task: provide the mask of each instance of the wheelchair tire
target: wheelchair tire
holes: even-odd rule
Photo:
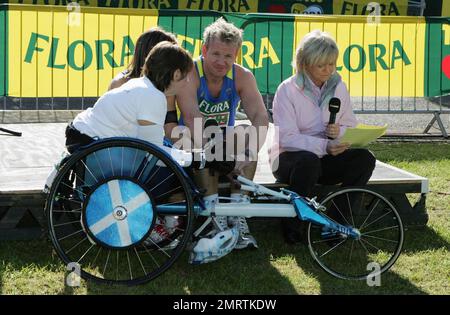
[[[357,228],[361,234],[359,239],[351,239],[335,231],[328,231],[323,227],[310,223],[308,229],[308,245],[311,254],[320,267],[328,273],[338,278],[348,280],[372,280],[388,270],[395,262],[399,256],[403,245],[404,233],[402,221],[396,209],[388,200],[378,193],[365,188],[344,188],[330,194],[320,203],[327,209],[322,214],[343,225]]]
[[[81,278],[109,284],[137,285],[152,280],[168,269],[182,253],[191,237],[194,214],[193,187],[182,168],[163,150],[152,144],[139,140],[123,138],[111,138],[97,141],[72,155],[58,172],[47,197],[45,209],[48,224],[49,236],[57,253],[66,265],[72,267],[78,263]]]

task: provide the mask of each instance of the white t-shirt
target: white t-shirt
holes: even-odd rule
[[[148,141],[155,144],[161,145],[163,142],[164,132],[163,128],[167,111],[167,102],[164,93],[158,90],[146,76],[132,79],[121,86],[105,93],[102,97],[100,97],[93,107],[88,109],[77,115],[73,122],[73,126],[80,132],[93,138],[128,137],[136,138]],[[154,123],[154,125],[146,126],[140,126],[137,120],[145,120]]]

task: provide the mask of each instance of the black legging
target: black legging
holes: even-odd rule
[[[81,146],[83,146],[91,143],[95,140],[89,136],[81,133],[75,128],[73,127],[72,123],[69,123],[65,130],[66,142],[65,144],[67,149],[69,153],[73,153],[74,152]]]
[[[273,173],[276,179],[282,182],[290,185],[291,189],[303,196],[310,197],[315,183],[331,185],[342,183],[342,187],[349,186],[356,186],[365,185],[370,178],[375,167],[375,163],[376,159],[370,151],[365,149],[349,149],[336,156],[328,155],[321,158],[311,152],[307,151],[284,152],[280,154],[278,169]]]
[[[278,168],[273,173],[276,179],[289,185],[290,189],[305,197],[312,197],[313,188],[317,184],[326,184],[331,185],[338,184],[342,184],[342,187],[349,186],[358,186],[365,185],[370,178],[375,167],[376,159],[370,151],[365,149],[349,149],[336,156],[328,155],[321,158],[311,152],[307,151],[284,152],[280,154]],[[305,242],[306,236],[306,225],[297,219],[283,219],[282,224],[283,232],[286,242],[291,243],[300,241]]]

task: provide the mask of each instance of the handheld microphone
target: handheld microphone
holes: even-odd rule
[[[329,104],[329,111],[330,113],[329,124],[334,124],[336,120],[336,115],[339,111],[340,109],[341,103],[339,98],[334,97],[330,99]],[[330,137],[327,138],[331,139]]]

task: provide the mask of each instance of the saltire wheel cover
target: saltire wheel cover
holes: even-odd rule
[[[85,223],[91,235],[100,242],[108,246],[116,248],[121,248],[128,247],[139,242],[148,235],[153,223],[154,216],[153,211],[153,205],[150,198],[145,190],[139,185],[129,180],[119,179],[115,179],[102,184],[96,188],[94,192],[90,195],[85,211]]]

